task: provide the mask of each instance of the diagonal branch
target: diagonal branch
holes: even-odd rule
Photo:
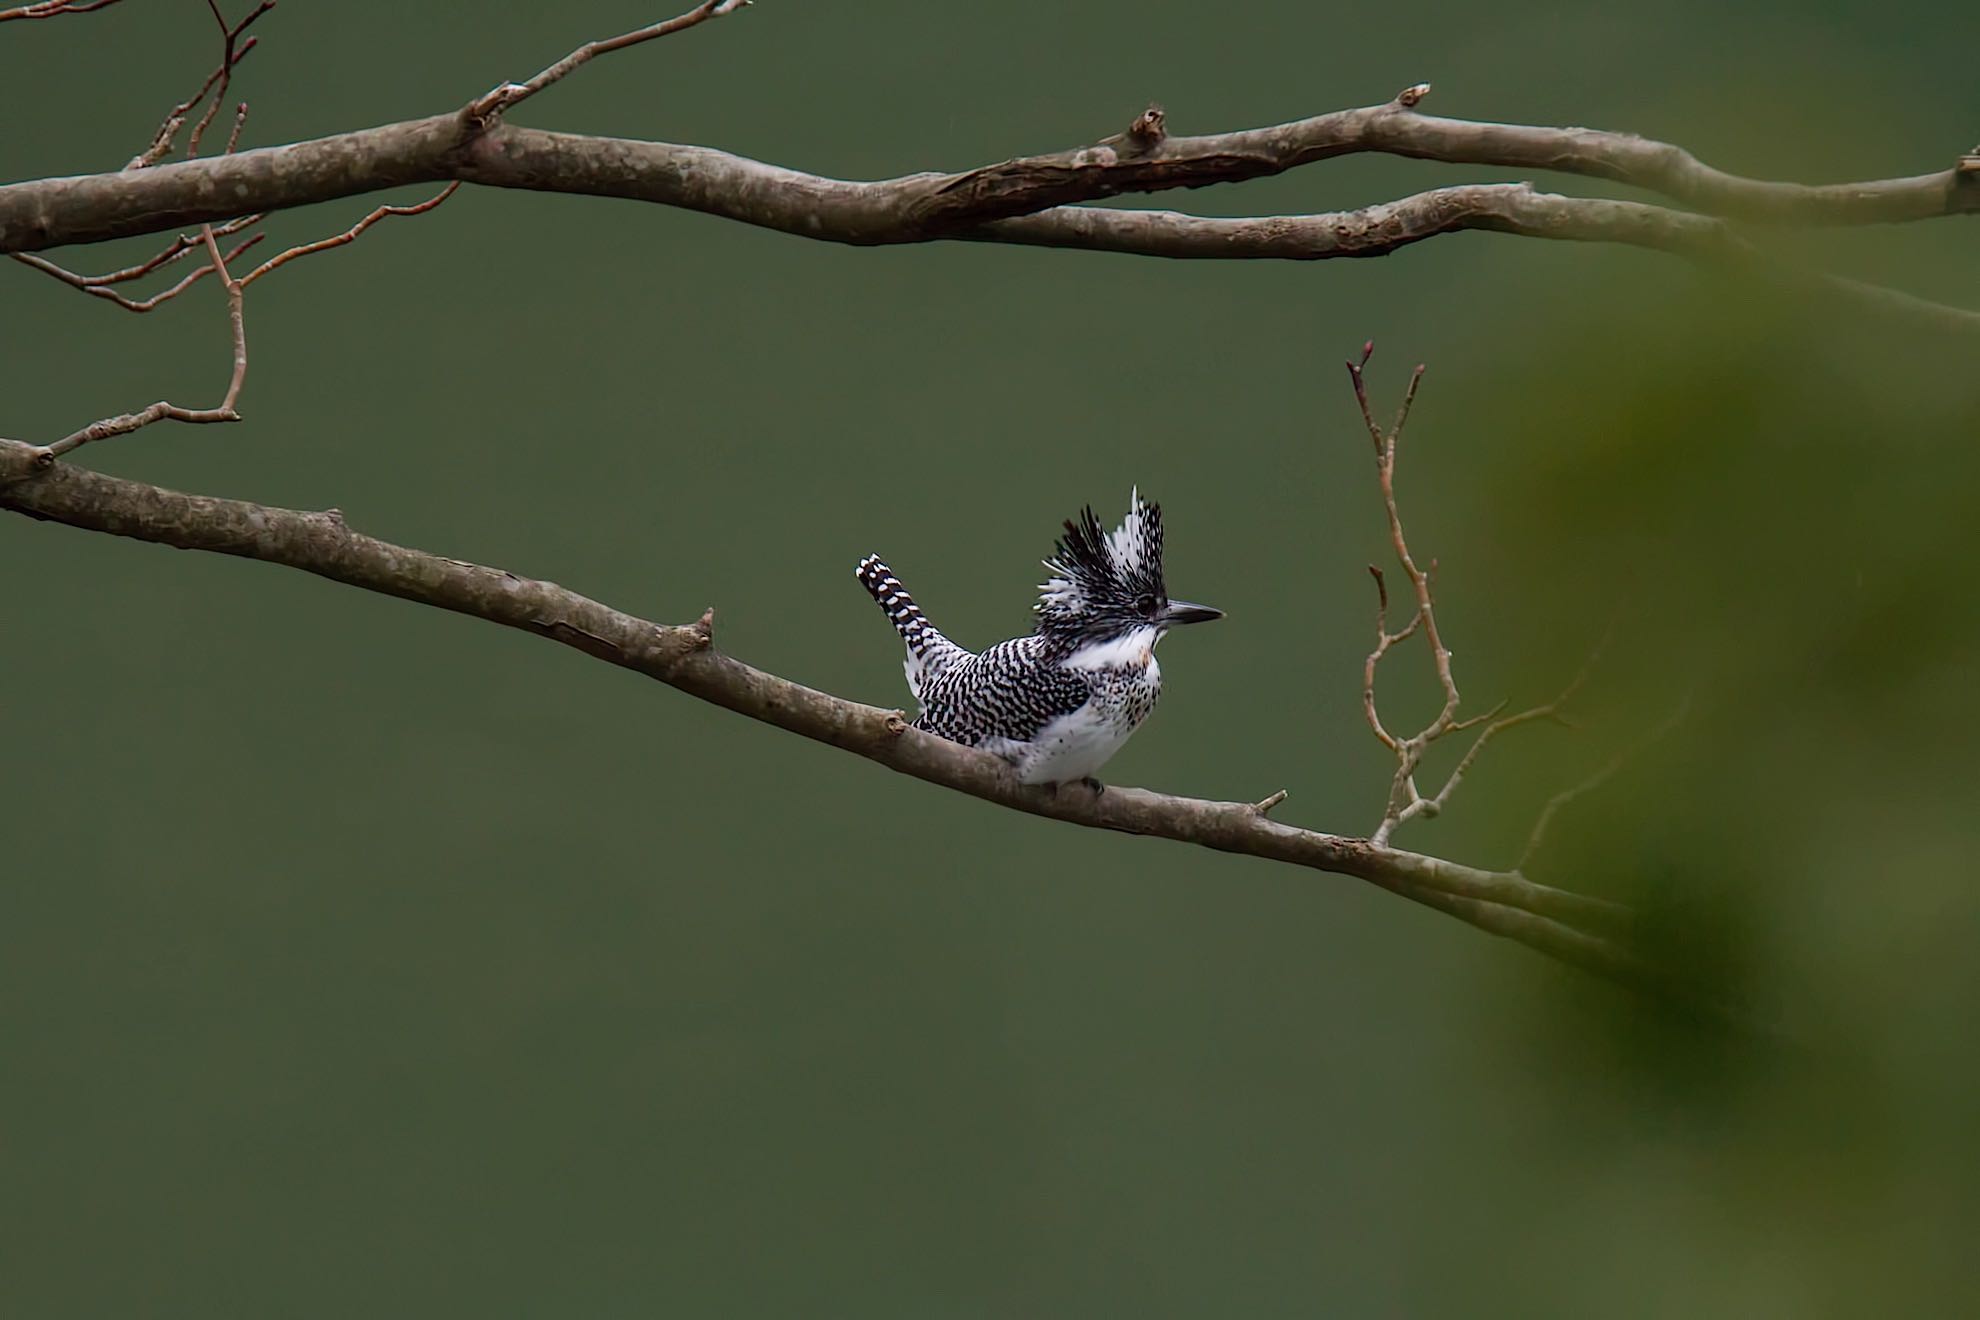
[[[39,519],[189,549],[198,549],[278,563],[370,590],[469,615],[546,637],[753,718],[871,759],[891,769],[1011,808],[1080,825],[1165,838],[1358,878],[1559,959],[1629,985],[1682,996],[1682,986],[1628,948],[1629,911],[1602,900],[1540,885],[1510,872],[1491,872],[1351,838],[1282,825],[1265,814],[1276,803],[1218,802],[1112,787],[1105,795],[1059,794],[1019,784],[1000,759],[909,728],[899,713],[846,701],[747,666],[714,648],[710,615],[691,625],[659,625],[627,615],[553,584],[380,541],[349,529],[340,513],[312,513],[176,492],[59,463],[43,466],[36,447],[0,439],[0,506]]]
[[[376,208],[347,229],[329,237],[289,248],[257,266],[239,282],[245,287],[294,260],[339,247],[354,241],[373,225],[388,217],[408,217],[424,214],[438,207],[456,192],[461,185],[457,182],[449,184],[436,195],[422,202],[409,205],[385,205]]]

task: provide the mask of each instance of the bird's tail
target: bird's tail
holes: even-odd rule
[[[931,647],[947,642],[946,638],[929,623],[924,613],[900,581],[877,555],[868,555],[857,563],[856,576],[880,606],[899,633],[911,653],[919,655]]]
[[[940,672],[956,661],[967,657],[968,653],[951,641],[932,625],[906,588],[878,556],[868,554],[856,566],[856,576],[881,607],[904,641],[908,654],[907,670],[910,684],[918,698],[923,680]]]

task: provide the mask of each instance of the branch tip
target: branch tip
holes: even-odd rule
[[[1286,789],[1281,789],[1253,805],[1253,810],[1260,815],[1265,815],[1286,800],[1288,795]]]
[[[1404,89],[1398,93],[1394,99],[1394,103],[1406,109],[1413,109],[1431,92],[1432,84],[1428,82],[1420,82]]]

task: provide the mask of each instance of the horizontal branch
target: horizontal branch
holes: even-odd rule
[[[804,236],[855,244],[902,243],[949,236],[991,221],[1126,194],[1244,181],[1349,154],[1376,152],[1456,163],[1542,169],[1615,180],[1644,188],[1711,215],[1784,224],[1837,225],[1906,221],[1980,210],[1980,157],[1930,175],[1842,184],[1810,185],[1746,179],[1707,167],[1675,145],[1595,130],[1481,123],[1419,114],[1413,89],[1391,102],[1263,128],[1198,137],[1122,134],[1092,147],[1010,160],[957,174],[918,174],[874,182],[837,181],[702,147],[547,132],[485,122],[461,111],[287,145],[133,171],[30,181],[0,186],[0,251],[29,251],[156,232],[255,211],[287,209],[402,185],[456,179],[492,186],[617,196],[697,210]]]
[[[1536,883],[1509,872],[1495,872],[1275,822],[1257,804],[1201,800],[1114,786],[1099,794],[1022,785],[999,758],[911,729],[900,713],[848,701],[748,666],[712,645],[712,613],[689,625],[660,625],[617,611],[557,585],[380,541],[352,530],[338,511],[304,512],[177,492],[60,463],[44,464],[36,447],[0,438],[0,507],[35,518],[185,549],[203,550],[282,564],[358,587],[473,616],[548,638],[741,714],[876,761],[890,769],[1011,808],[1080,825],[1159,837],[1356,877],[1567,962],[1632,986],[1681,995],[1674,982],[1638,959],[1621,941],[1632,922],[1627,908]]]
[[[1477,231],[1577,242],[1607,242],[1669,253],[1706,266],[1725,267],[1789,290],[1828,296],[1869,311],[1899,315],[1949,331],[1980,332],[1980,313],[1881,286],[1796,267],[1770,258],[1722,220],[1643,203],[1561,196],[1522,183],[1457,185],[1351,211],[1271,217],[1215,218],[1165,211],[1072,206],[986,224],[955,236],[965,240],[1114,252],[1167,258],[1312,260],[1377,257],[1442,234]]]

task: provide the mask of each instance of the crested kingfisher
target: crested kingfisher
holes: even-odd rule
[[[1035,607],[1035,631],[972,654],[935,628],[887,564],[871,554],[857,564],[856,575],[898,630],[906,646],[905,674],[920,708],[913,727],[1002,756],[1024,784],[1058,784],[1078,780],[1100,787],[1093,777],[1146,719],[1161,692],[1161,673],[1153,651],[1170,627],[1223,618],[1221,610],[1168,597],[1163,572],[1163,534],[1160,505],[1141,499],[1136,491],[1117,530],[1105,532],[1090,506],[1065,525]]]

